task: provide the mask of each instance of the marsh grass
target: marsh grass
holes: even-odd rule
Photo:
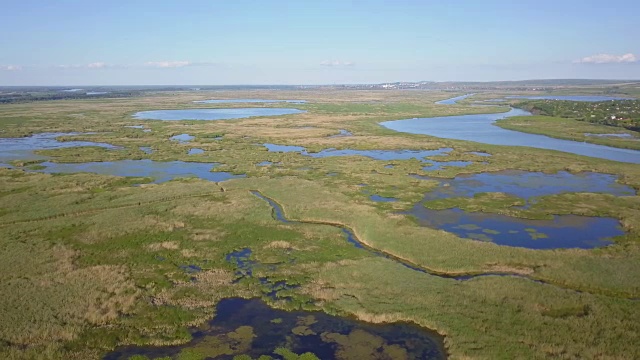
[[[569,140],[592,143],[607,146],[640,150],[640,133],[610,126],[593,124],[589,122],[557,117],[541,116],[532,116],[530,117],[515,117],[507,119],[497,120],[496,125],[506,129],[529,133],[540,134],[552,137]],[[627,134],[632,136],[630,138],[618,137],[609,137],[589,136],[585,134]]]
[[[454,115],[498,111],[505,107],[439,106],[432,102],[461,94],[419,91],[261,91],[222,93],[223,97],[299,98],[309,100],[307,104],[271,104],[258,106],[293,107],[309,111],[303,114],[224,121],[189,121],[167,122],[132,119],[131,114],[143,110],[230,107],[192,104],[193,100],[220,97],[221,93],[151,94],[137,98],[61,101],[3,105],[0,109],[0,127],[4,138],[43,132],[97,132],[60,139],[105,142],[123,147],[112,150],[90,147],[41,151],[55,162],[110,161],[124,159],[174,160],[222,163],[213,170],[248,174],[247,178],[215,183],[197,179],[182,179],[151,185],[152,179],[82,174],[52,175],[0,168],[0,356],[11,359],[96,359],[120,344],[159,345],[187,343],[190,339],[189,327],[200,326],[212,317],[218,300],[228,297],[262,297],[272,306],[288,310],[307,309],[352,316],[371,322],[410,321],[444,334],[451,358],[637,358],[637,303],[625,299],[639,296],[638,196],[618,197],[594,194],[566,194],[540,198],[528,213],[612,216],[620,219],[628,235],[604,249],[535,251],[461,239],[449,233],[420,227],[402,213],[424,197],[439,182],[411,177],[411,173],[444,179],[467,173],[516,169],[528,171],[592,171],[618,175],[620,182],[640,189],[640,167],[545,150],[487,145],[393,132],[378,125],[380,121],[417,117]],[[462,160],[475,162],[467,167],[425,172],[421,160],[392,161],[393,169],[383,167],[391,162],[359,157],[310,158],[294,153],[268,153],[262,143],[304,146],[309,152],[325,149],[455,149],[437,161]],[[348,225],[367,245],[436,272],[451,274],[494,272],[519,273],[551,283],[547,286],[526,279],[492,276],[461,282],[416,272],[348,244],[339,228],[320,224],[283,224],[273,218],[270,206],[247,191],[257,189],[280,203],[290,219]],[[493,194],[462,200],[470,210],[505,212],[519,200]],[[252,278],[238,278],[236,266],[224,259],[228,253],[247,247],[252,250],[251,260],[259,264]],[[260,277],[293,285],[272,299]],[[399,198],[398,203],[373,203],[364,192]],[[188,133],[196,137],[187,145],[168,141],[170,135]],[[185,152],[190,146],[205,149],[205,155],[190,158]],[[38,170],[38,162],[14,162],[25,170]],[[340,129],[348,129],[354,136],[329,138]],[[152,132],[122,127],[141,124]],[[152,155],[139,150],[140,145],[154,148]],[[488,152],[492,157],[474,156],[471,151]],[[277,165],[256,167],[263,160]]]

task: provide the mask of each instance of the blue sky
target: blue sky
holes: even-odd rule
[[[640,1],[504,0],[410,1],[406,0],[336,1],[268,1],[160,1],[132,0],[90,1],[0,0],[0,85],[229,84],[304,84],[373,83],[399,81],[478,81],[559,78],[591,78],[640,79]]]

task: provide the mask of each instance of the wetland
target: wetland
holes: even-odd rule
[[[0,356],[13,359],[328,359],[637,358],[640,354],[636,345],[640,264],[639,164],[638,151],[595,146],[578,149],[583,143],[505,130],[492,124],[497,118],[536,119],[520,110],[496,106],[472,106],[474,99],[490,99],[518,94],[479,92],[472,94],[433,91],[231,90],[223,92],[187,91],[110,100],[99,98],[11,104],[0,106],[0,292]],[[584,136],[616,142],[631,141],[628,136]],[[581,134],[621,134],[604,129]],[[194,103],[219,109],[190,109]]]

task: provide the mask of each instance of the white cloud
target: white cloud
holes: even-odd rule
[[[57,65],[56,67],[60,69],[102,69],[112,67],[112,65],[107,64],[103,62],[92,62],[94,63],[84,64],[71,64]]]
[[[188,66],[192,65],[192,62],[188,61],[156,61],[154,62],[147,62],[146,61],[145,66],[149,67],[162,68],[176,68]]]
[[[603,54],[598,54],[590,56],[585,57],[581,59],[574,61],[574,63],[604,64],[613,63],[633,63],[639,61],[638,57],[631,53],[628,53],[623,55]]]
[[[325,60],[320,63],[321,66],[335,67],[340,66],[351,66],[355,65],[353,62],[349,61],[329,60]]]
[[[22,70],[22,66],[16,65],[0,65],[0,70],[11,71],[18,71]]]
[[[107,64],[103,62],[95,62],[87,65],[87,68],[94,69],[98,69],[107,67]]]

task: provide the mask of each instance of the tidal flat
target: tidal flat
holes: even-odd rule
[[[608,358],[639,359],[637,343],[640,289],[640,165],[532,147],[505,146],[392,131],[379,124],[385,121],[495,113],[509,109],[498,106],[478,107],[447,99],[463,97],[465,93],[427,91],[242,90],[219,92],[155,93],[140,97],[68,100],[0,105],[0,145],[0,152],[0,210],[0,357],[10,359],[368,359]],[[272,112],[226,121],[200,121],[187,116],[167,121],[134,119],[137,112],[167,109],[245,109],[253,104],[243,99],[275,100],[255,104]],[[565,237],[554,242],[547,225],[565,231],[588,217],[585,234],[617,228],[615,235],[588,246],[563,246]],[[510,246],[510,229],[473,228],[459,218],[492,217],[527,223],[517,230],[540,247]],[[456,213],[428,220],[452,224],[449,229],[426,226],[409,213],[418,204],[421,209]],[[296,113],[274,114],[293,105],[285,99],[306,99],[295,103]],[[501,97],[506,94],[481,93],[461,100]],[[233,102],[197,103],[208,99],[239,99]],[[188,143],[170,139],[188,133]],[[486,241],[493,235],[505,240]]]

